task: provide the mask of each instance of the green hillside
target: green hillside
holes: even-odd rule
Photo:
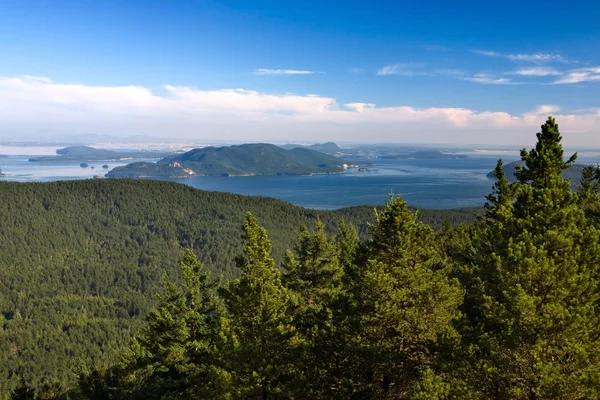
[[[193,246],[207,268],[215,275],[230,279],[238,274],[233,264],[234,257],[241,251],[240,228],[246,212],[253,212],[269,230],[273,239],[275,258],[281,262],[286,249],[293,248],[300,225],[313,225],[317,216],[321,217],[329,232],[334,232],[342,218],[358,227],[364,237],[367,222],[373,219],[373,207],[356,207],[335,211],[318,211],[305,209],[274,199],[201,191],[173,182],[118,180],[87,180],[46,183],[20,183],[0,182],[0,341],[0,399],[8,384],[15,384],[14,374],[21,373],[37,385],[44,376],[58,376],[65,381],[70,381],[78,365],[114,361],[156,299],[155,294],[163,275],[175,276],[178,269],[177,261],[182,247]],[[448,220],[455,224],[474,221],[477,209],[451,211],[422,210],[419,217],[439,228]]]
[[[113,178],[164,177],[213,176],[242,175],[307,175],[323,173],[341,173],[345,171],[344,162],[338,158],[312,150],[301,148],[286,150],[272,144],[246,144],[238,146],[210,147],[195,149],[185,153],[166,157],[155,164],[151,163],[135,163],[113,169],[106,176]]]

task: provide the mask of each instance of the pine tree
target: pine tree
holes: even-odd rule
[[[122,392],[131,392],[130,397],[135,398],[157,399],[170,398],[174,399],[191,397],[198,398],[216,398],[219,394],[219,376],[217,338],[222,310],[215,291],[219,281],[210,281],[210,274],[203,269],[193,250],[187,249],[179,262],[183,279],[180,285],[166,279],[167,293],[161,296],[157,307],[150,312],[146,319],[146,325],[136,337],[132,345],[132,351],[127,356],[123,367],[124,381],[131,382],[131,388],[122,388]]]
[[[356,268],[357,258],[360,247],[360,243],[358,233],[356,227],[352,225],[347,225],[343,219],[340,223],[337,237],[337,241],[339,249],[339,264],[343,267],[345,276],[351,278],[356,276]]]
[[[579,194],[581,205],[585,212],[588,219],[598,228],[600,228],[600,166],[596,165],[585,166],[582,172],[582,179],[579,185]]]
[[[299,243],[294,253],[288,252],[283,267],[287,271],[282,282],[297,295],[298,303],[294,310],[294,325],[305,340],[302,358],[301,373],[296,378],[299,397],[330,398],[340,395],[344,382],[343,363],[346,339],[345,335],[347,324],[343,306],[346,302],[346,292],[343,286],[344,269],[340,263],[342,257],[336,239],[327,237],[324,224],[318,219],[313,234],[304,226],[299,233]]]
[[[35,389],[30,387],[27,382],[23,377],[20,377],[18,385],[9,395],[9,400],[34,400],[36,397]]]
[[[598,398],[600,383],[600,338],[598,268],[600,261],[600,234],[588,221],[579,205],[578,196],[570,190],[570,182],[560,176],[576,157],[564,162],[560,133],[554,119],[550,117],[538,135],[538,142],[531,152],[522,151],[522,159],[526,165],[517,171],[519,182],[512,187],[500,182],[497,186],[497,201],[492,203],[484,222],[485,228],[496,243],[480,246],[473,278],[478,284],[467,285],[471,308],[467,312],[470,328],[464,331],[466,343],[475,358],[468,376],[474,392],[483,398],[522,399],[560,398],[567,399]]]
[[[231,344],[225,357],[233,382],[232,396],[238,398],[256,398],[265,399],[290,397],[290,387],[296,375],[295,351],[299,343],[298,335],[292,323],[292,316],[290,308],[294,306],[293,295],[282,285],[280,273],[270,255],[272,247],[265,229],[260,226],[252,215],[248,213],[243,229],[243,254],[236,258],[236,265],[241,271],[240,278],[228,283],[227,288],[220,290],[228,312],[228,335]]]
[[[446,387],[441,376],[436,377],[434,348],[439,338],[455,335],[452,323],[456,316],[463,295],[457,283],[449,278],[449,265],[436,244],[433,230],[418,222],[400,197],[389,200],[384,211],[376,214],[376,221],[371,227],[372,238],[367,245],[368,262],[360,269],[356,292],[357,300],[358,331],[355,337],[365,373],[360,390],[361,395],[382,398],[410,398],[425,390],[430,393],[444,392]]]

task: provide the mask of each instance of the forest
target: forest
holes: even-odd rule
[[[334,211],[305,210],[273,199],[204,192],[169,182],[110,180],[0,185],[0,391],[10,399],[294,399],[316,398],[447,399],[596,399],[600,392],[600,167],[586,166],[574,191],[563,173],[576,161],[576,154],[565,158],[557,122],[550,117],[537,134],[535,149],[521,151],[522,165],[517,166],[514,183],[508,180],[500,160],[494,172],[496,181],[484,210],[413,210],[399,197],[391,196],[385,207],[359,207]]]

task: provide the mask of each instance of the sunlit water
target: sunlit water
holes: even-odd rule
[[[381,205],[388,199],[390,192],[401,196],[412,206],[437,209],[482,206],[485,202],[485,196],[490,193],[494,181],[486,176],[494,168],[498,155],[473,153],[467,159],[427,160],[367,160],[374,163],[367,172],[360,172],[356,169],[350,169],[344,174],[305,176],[202,177],[171,180],[204,190],[229,192],[247,195],[257,195],[277,198],[300,206],[319,209],[331,209],[361,205]],[[9,175],[0,180],[25,182],[82,179],[91,179],[95,176],[103,177],[110,169],[132,161],[88,162],[96,168],[81,168],[78,162],[68,162],[40,163],[27,161],[31,156],[11,155],[7,158],[0,158],[0,170]],[[600,153],[583,153],[577,162],[588,163],[600,163]],[[506,162],[515,161],[519,156],[515,153],[501,155]],[[105,163],[109,166],[108,170],[101,168]]]

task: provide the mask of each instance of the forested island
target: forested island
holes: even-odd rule
[[[401,198],[391,197],[386,206],[316,212],[271,199],[200,191],[170,182],[117,180],[41,183],[0,183],[0,243],[0,282],[4,296],[0,300],[0,389],[15,399],[371,399],[595,399],[600,392],[600,167],[586,166],[576,192],[562,174],[575,162],[575,155],[564,161],[558,124],[550,117],[538,133],[536,148],[522,153],[523,165],[511,183],[500,160],[493,174],[496,180],[484,210],[434,211],[410,209]]]
[[[238,176],[261,175],[306,175],[330,173],[343,173],[345,169],[344,161],[336,157],[312,150],[303,148],[293,148],[289,150],[270,144],[244,144],[238,146],[208,147],[195,149],[183,154],[166,157],[156,163],[138,162],[115,168],[106,175],[110,178],[141,178],[166,177],[170,178],[200,176]]]
[[[333,155],[347,151],[345,149],[341,149],[336,143],[332,142],[327,142],[325,143],[318,143],[310,145],[305,146],[296,144],[289,144],[281,145],[280,147],[288,150],[296,148],[304,148],[317,151],[328,154]]]
[[[47,156],[33,157],[28,160],[31,162],[54,162],[77,161],[105,161],[118,160],[141,159],[163,158],[173,154],[172,152],[148,151],[130,151],[125,150],[121,151],[113,150],[101,149],[85,146],[69,146],[56,151],[57,156]]]

